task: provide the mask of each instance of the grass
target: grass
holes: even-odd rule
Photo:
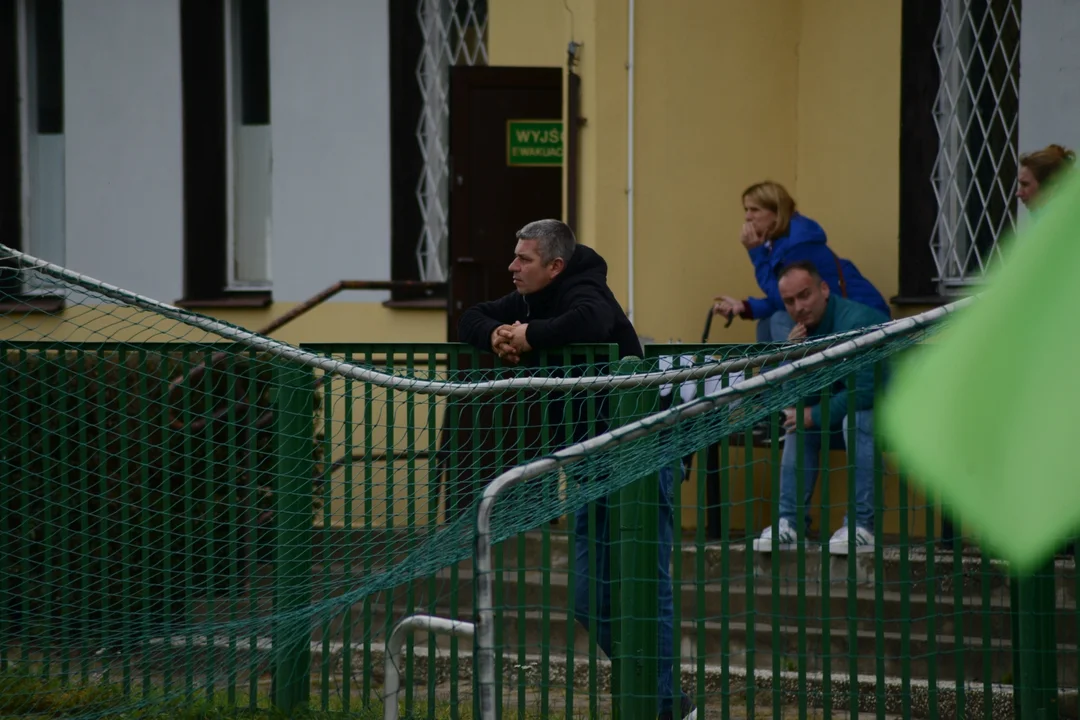
[[[57,719],[93,718],[97,720],[382,720],[383,704],[377,700],[369,705],[347,712],[340,709],[340,698],[331,698],[331,705],[338,705],[338,709],[325,710],[301,708],[289,714],[271,708],[243,709],[228,705],[224,696],[214,699],[182,697],[177,698],[149,695],[124,696],[119,685],[113,682],[63,682],[57,678],[45,679],[38,668],[27,665],[10,667],[0,672],[0,720]],[[438,701],[431,716],[436,720],[472,720],[472,703],[458,704],[456,715],[448,701]],[[398,716],[403,720],[409,720],[403,702]],[[260,695],[259,705],[270,706],[269,697]],[[541,718],[538,711],[525,715],[530,720]],[[427,717],[426,706],[415,708]]]

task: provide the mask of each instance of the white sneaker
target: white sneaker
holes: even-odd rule
[[[786,519],[780,518],[777,524],[778,550],[789,550],[797,547],[797,534],[795,529]],[[753,541],[753,549],[758,552],[765,553],[771,552],[773,548],[773,529],[771,525],[764,529],[760,536]]]
[[[829,552],[835,556],[848,556],[850,547],[849,528],[845,525],[835,532],[829,542]],[[855,553],[873,552],[875,544],[873,535],[865,529],[856,525],[854,535]]]

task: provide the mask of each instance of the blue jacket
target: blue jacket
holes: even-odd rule
[[[868,306],[890,316],[890,308],[878,291],[849,260],[838,258],[828,246],[825,231],[816,221],[796,213],[791,219],[788,234],[748,251],[759,286],[765,294],[765,298],[750,297],[746,300],[748,311],[747,318],[764,319],[776,312],[786,311],[778,290],[778,271],[794,261],[806,260],[813,263],[833,294]],[[839,270],[842,270],[845,288],[841,287]]]

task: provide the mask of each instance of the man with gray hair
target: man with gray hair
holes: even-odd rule
[[[574,343],[618,343],[621,356],[640,356],[642,351],[636,332],[607,285],[607,266],[602,257],[589,247],[578,245],[571,229],[560,220],[546,219],[529,223],[516,233],[517,241],[514,258],[509,267],[516,290],[497,300],[480,304],[466,311],[460,320],[459,335],[462,340],[483,350],[489,349],[506,362],[517,365],[531,351],[563,346]]]
[[[576,343],[616,343],[622,357],[643,355],[636,331],[607,285],[607,264],[592,248],[577,244],[571,228],[555,219],[533,221],[518,231],[514,258],[509,267],[516,290],[495,301],[482,303],[465,311],[458,326],[460,339],[482,350],[490,350],[509,364],[535,364],[534,350],[557,348]],[[590,576],[589,507],[579,508],[575,514],[575,618],[586,627],[595,619],[600,648],[610,657],[612,650],[609,510],[610,498],[595,501],[595,578]],[[681,691],[678,714],[673,713],[673,598],[670,569],[674,522],[672,499],[674,474],[670,465],[660,471],[658,507],[659,541],[657,575],[659,601],[657,623],[659,656],[657,684],[658,718],[693,718],[697,715],[691,698]],[[584,440],[588,434],[584,400],[571,399],[575,441]],[[602,392],[597,398],[595,433],[607,429],[607,399]],[[557,419],[563,417],[558,401],[552,401],[550,410]],[[595,588],[595,618],[590,607],[590,587]]]

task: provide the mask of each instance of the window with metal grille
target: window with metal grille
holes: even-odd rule
[[[392,277],[396,280],[446,281],[448,273],[449,199],[449,69],[455,65],[488,65],[487,40],[487,0],[415,0],[390,3],[392,247]],[[425,300],[413,290],[404,289],[393,292],[393,301]]]
[[[947,296],[961,293],[978,281],[996,253],[998,241],[1013,229],[1016,210],[1015,194],[1018,156],[1020,0],[942,0],[940,18],[933,46],[940,78],[933,110],[939,148],[931,179],[937,203],[937,215],[929,242],[936,271],[937,293]]]

